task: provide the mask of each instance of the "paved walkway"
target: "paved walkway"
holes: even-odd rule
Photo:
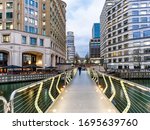
[[[92,79],[91,79],[86,71],[82,71],[81,77],[77,74],[73,80],[70,86],[68,86],[66,90],[63,92],[59,98],[55,103],[49,110],[48,112],[52,113],[111,113],[118,112],[117,110],[107,98],[98,88]]]

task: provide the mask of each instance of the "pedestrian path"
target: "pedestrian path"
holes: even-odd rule
[[[70,85],[66,88],[64,92],[62,93],[58,99],[52,106],[48,111],[48,112],[53,113],[114,113],[118,112],[118,111],[108,99],[99,89],[96,85],[95,83],[90,77],[87,72],[88,71],[82,71],[81,75],[77,74]]]

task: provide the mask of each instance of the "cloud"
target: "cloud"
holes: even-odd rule
[[[83,57],[88,53],[89,49],[88,50],[89,45],[89,41],[91,38],[92,33],[92,29],[93,23],[98,22],[100,22],[100,14],[104,4],[105,0],[65,0],[65,1],[67,4],[67,31],[73,31],[75,34],[75,44],[77,53],[79,53],[79,55]]]

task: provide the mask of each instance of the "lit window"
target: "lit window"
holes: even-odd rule
[[[12,9],[13,7],[13,2],[7,2],[6,5],[7,10],[8,9]]]
[[[46,24],[46,22],[43,22],[43,26],[47,25]]]
[[[46,13],[43,13],[43,17],[47,16],[46,15]]]
[[[38,16],[38,12],[36,10],[35,12],[35,16]]]
[[[27,16],[26,18],[25,16],[25,22],[29,21],[28,20]]]
[[[146,41],[145,43],[144,41],[144,45],[150,45],[150,41]]]
[[[132,3],[132,8],[138,8],[139,6],[139,4],[138,3],[134,3],[133,5]]]
[[[13,29],[13,23],[12,22],[8,22],[7,24],[6,22],[6,29]]]
[[[1,22],[0,24],[0,30],[4,29],[3,28],[3,26]]]
[[[147,4],[146,3],[142,3],[141,6],[142,7],[147,7]]]
[[[3,42],[10,42],[10,35],[3,35]]]
[[[143,15],[147,14],[147,10],[144,10],[140,11],[140,14]]]
[[[37,26],[38,25],[38,21],[36,19],[35,21],[35,25]]]
[[[0,4],[0,10],[4,9],[3,8],[3,4],[1,2]]]

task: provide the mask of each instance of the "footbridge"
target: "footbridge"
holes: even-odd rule
[[[9,102],[4,97],[0,97],[0,112],[21,113],[150,113],[150,88],[125,80],[103,73],[97,71],[89,68],[85,71],[82,71],[81,75],[79,75],[77,69],[70,70],[56,76],[40,81],[24,87],[16,90],[12,93]]]

